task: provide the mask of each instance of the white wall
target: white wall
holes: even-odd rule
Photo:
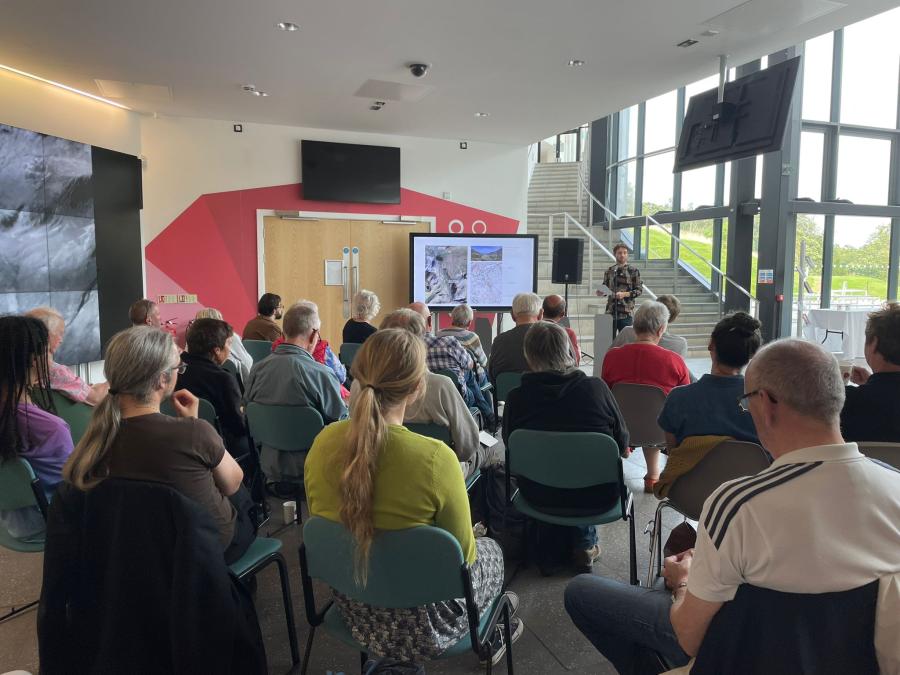
[[[198,197],[202,194],[301,182],[300,139],[397,146],[401,148],[401,187],[440,197],[448,191],[452,201],[524,221],[527,202],[527,147],[470,142],[467,150],[460,150],[457,141],[244,123],[242,133],[235,133],[231,122],[190,118],[146,117],[141,120],[141,151],[146,159],[144,174],[144,243],[148,243]]]
[[[134,155],[140,154],[140,114],[120,109],[53,86],[0,70],[0,123],[10,125]]]

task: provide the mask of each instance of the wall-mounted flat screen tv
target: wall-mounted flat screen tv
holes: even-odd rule
[[[674,171],[679,172],[781,149],[801,57],[796,57],[725,84],[723,104],[717,102],[717,88],[695,95],[690,99],[676,153]]]
[[[301,147],[303,194],[305,199],[321,201],[389,204],[400,204],[400,148],[394,147],[362,145],[302,140]]]

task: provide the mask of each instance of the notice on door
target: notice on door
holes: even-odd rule
[[[342,270],[343,260],[324,260],[324,284],[327,286],[343,286],[343,279]]]

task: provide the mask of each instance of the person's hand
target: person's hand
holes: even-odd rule
[[[628,291],[617,291],[615,295],[617,299],[623,299],[628,296]]]
[[[850,381],[855,384],[862,385],[867,382],[871,373],[866,368],[858,366],[853,366],[850,375]]]
[[[178,416],[186,418],[190,417],[194,418],[198,418],[199,410],[199,398],[186,389],[182,389],[172,394],[172,402]]]
[[[598,297],[604,297],[607,295],[601,289],[597,289],[594,294]]]
[[[693,557],[694,549],[689,549],[679,554],[665,558],[662,574],[666,582],[666,586],[671,590],[675,589],[683,582],[687,581],[688,576]]]
[[[108,394],[109,386],[109,382],[100,382],[102,383],[97,383],[91,386],[94,391],[101,399]]]

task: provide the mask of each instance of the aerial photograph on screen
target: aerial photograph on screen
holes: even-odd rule
[[[63,344],[54,355],[54,361],[69,365],[100,360],[100,346],[91,146],[6,125],[0,125],[0,314],[19,314],[40,305],[51,305],[63,314],[67,327]]]
[[[468,252],[468,246],[425,246],[425,276],[426,304],[440,304],[445,305],[467,302],[468,284],[467,274]]]
[[[471,259],[471,291],[469,299],[469,303],[474,306],[494,306],[502,304],[502,270],[503,246],[472,246],[470,255]]]

